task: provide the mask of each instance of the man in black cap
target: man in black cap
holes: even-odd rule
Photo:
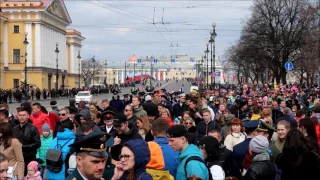
[[[116,109],[117,112],[122,112],[124,108],[124,104],[123,104],[122,100],[119,99],[118,91],[113,91],[113,96],[111,101],[110,102],[110,106]]]
[[[52,111],[50,111],[58,116],[59,116],[59,110],[57,105],[57,101],[53,100],[51,102],[50,100],[50,105],[52,109]]]
[[[124,97],[122,101],[124,105],[125,106],[129,104],[130,104],[129,98],[129,94],[124,94],[123,97]]]
[[[129,128],[129,123],[126,116],[124,114],[120,113],[118,115],[117,113],[113,120],[113,124],[116,130],[115,132],[111,133],[114,138],[114,143],[112,147],[111,148],[111,153],[112,159],[119,161],[119,156],[121,152],[122,146],[124,143],[130,140],[137,139],[142,139],[142,137],[137,131],[135,128]]]
[[[92,180],[103,179],[102,177],[104,172],[105,166],[108,158],[107,147],[111,146],[114,142],[113,138],[110,134],[103,132],[93,132],[80,139],[69,146],[75,148],[76,154],[77,169],[70,175],[65,180]]]

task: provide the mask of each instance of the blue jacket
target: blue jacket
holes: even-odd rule
[[[239,179],[241,178],[241,174],[240,170],[242,170],[242,163],[245,158],[245,157],[248,153],[249,144],[252,138],[246,138],[244,141],[238,144],[233,147],[232,157],[234,166],[233,167],[232,174]]]
[[[149,147],[146,141],[142,139],[135,139],[127,142],[123,145],[129,147],[129,149],[133,151],[135,163],[134,168],[135,179],[138,180],[152,180],[152,176],[146,172],[146,165],[149,163],[150,159],[150,152]],[[130,173],[126,172],[121,176],[120,180],[126,180],[129,174]]]
[[[159,137],[155,139],[154,138],[154,142],[156,142],[161,147],[164,158],[165,164],[165,169],[169,170],[170,174],[174,177],[176,177],[178,163],[177,158],[179,154],[179,152],[178,151],[174,151],[168,144],[168,139],[163,137]]]
[[[191,161],[189,161],[186,167],[187,176],[185,173],[185,168],[184,170],[185,165],[185,161],[189,158],[188,157],[194,156],[198,156],[202,158],[203,158],[202,154],[197,146],[190,144],[190,145],[186,147],[186,148],[183,152],[179,154],[178,159],[178,165],[176,177],[175,179],[179,180],[183,180],[194,175],[204,180],[208,180],[209,178],[209,173],[207,168],[205,164],[201,162],[195,160]]]
[[[64,128],[64,132],[59,132],[57,133],[57,137],[52,140],[50,147],[50,149],[57,149],[57,141],[60,146],[63,146],[61,150],[62,152],[62,159],[64,162],[61,171],[57,173],[49,170],[48,169],[47,174],[48,180],[60,180],[65,179],[66,170],[65,163],[66,157],[70,150],[70,149],[69,145],[74,143],[75,137],[76,137],[74,132],[66,128]]]

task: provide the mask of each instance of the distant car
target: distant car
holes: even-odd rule
[[[77,95],[75,97],[76,104],[77,104],[81,101],[85,101],[87,103],[91,103],[93,99],[93,97],[90,92],[91,91],[79,91]]]

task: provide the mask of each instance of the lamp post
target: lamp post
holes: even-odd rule
[[[27,51],[27,46],[29,43],[27,39],[27,37],[28,33],[26,31],[25,33],[25,40],[23,42],[25,46],[25,77],[24,86],[26,99],[29,99],[27,98],[28,92],[27,77],[27,54],[28,56]]]
[[[210,36],[211,34],[209,42],[211,43],[211,73],[216,71],[215,66],[216,68],[215,59],[215,39],[217,35],[215,30],[216,24],[217,23],[212,23],[213,30],[211,31],[210,32]],[[213,89],[215,89],[215,76],[214,79],[211,75],[211,87],[213,83]]]
[[[107,82],[107,76],[108,78],[107,73],[108,69],[107,71],[108,62],[106,58],[105,63],[106,70],[105,75],[105,81],[104,82],[106,86]]]
[[[206,43],[207,48],[205,52],[206,53],[207,67],[207,86],[209,86],[209,81],[208,83],[209,76],[208,78],[209,73],[209,69],[208,65],[209,65],[208,61],[208,57],[209,53],[210,52],[208,48],[209,44],[210,43]]]
[[[133,61],[134,70],[133,75],[133,82],[135,86],[135,65],[136,61]]]
[[[80,80],[81,76],[80,78],[81,74],[81,62],[80,49],[78,52],[78,57],[77,55],[78,61],[78,86],[79,90],[80,88],[81,78]]]
[[[59,77],[58,70],[58,55],[60,51],[59,51],[58,47],[58,43],[56,43],[56,47],[55,51],[56,55],[56,82],[55,86],[56,92],[57,94],[58,88],[58,81]]]

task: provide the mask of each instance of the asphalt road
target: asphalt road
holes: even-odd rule
[[[161,85],[160,89],[163,88],[164,88],[168,91],[166,92],[174,91],[178,91],[181,87],[183,83],[184,85],[184,91],[187,93],[189,93],[190,88],[190,84],[186,81],[182,81],[180,80],[177,84],[175,80],[174,81],[170,81],[167,83],[164,81],[158,81],[155,83],[161,83]],[[59,103],[58,104],[59,108],[61,108],[69,105],[69,99],[72,99],[70,98],[60,98],[55,100]],[[111,99],[112,97],[112,93],[108,93],[110,94],[102,94],[94,96],[94,99],[101,99],[99,100],[106,99]],[[51,110],[50,105],[51,98],[50,100],[46,100],[34,101],[35,102],[39,102],[39,103],[47,108],[47,110]],[[120,96],[122,100],[124,94],[130,94],[131,90],[131,88],[122,88],[121,91]],[[12,103],[10,104],[9,105],[9,110],[10,112],[14,112],[15,108],[19,107],[20,105],[20,103]]]

